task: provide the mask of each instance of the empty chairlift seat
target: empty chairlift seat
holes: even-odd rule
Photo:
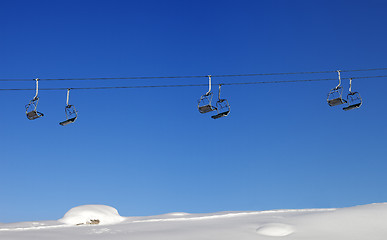
[[[327,102],[330,107],[340,105],[346,103],[346,101],[342,98],[342,94],[343,90],[341,86],[341,81],[340,70],[337,70],[339,83],[335,88],[331,89],[329,93],[328,92],[327,101]]]
[[[35,110],[33,110],[31,111],[26,113],[27,117],[29,120],[33,120],[41,117],[45,115],[44,114],[39,112]]]
[[[212,104],[213,93],[211,91],[211,75],[208,75],[209,81],[209,88],[206,94],[202,95],[200,99],[198,101],[198,108],[199,112],[203,114],[206,113],[213,111],[217,110],[216,109]]]
[[[34,120],[43,116],[44,116],[44,114],[40,112],[37,111],[37,106],[39,101],[38,92],[38,83],[39,79],[37,78],[35,79],[36,83],[36,93],[33,99],[26,105],[25,106],[26,111],[26,115],[29,120]]]
[[[216,119],[227,116],[230,112],[230,106],[227,100],[228,99],[221,99],[216,102],[217,109],[217,114],[212,116],[210,116],[214,119]]]
[[[65,126],[71,123],[74,123],[77,117],[73,117],[73,118],[68,119],[59,123],[61,126]]]
[[[75,105],[69,105],[69,95],[70,89],[67,89],[67,97],[65,111],[66,116],[66,120],[59,123],[61,126],[65,126],[71,123],[74,123],[77,118],[77,112],[74,106]]]
[[[358,108],[362,105],[362,100],[359,93],[357,92],[352,92],[347,95],[347,103],[348,105],[342,109],[346,111]]]
[[[220,98],[221,88],[221,84],[219,84],[218,100],[216,104],[216,106],[217,114],[210,117],[214,118],[212,119],[216,119],[227,116],[230,112],[230,106],[227,100],[228,99],[222,99]]]
[[[360,108],[362,104],[362,99],[359,93],[357,92],[353,92],[351,91],[352,83],[352,78],[350,78],[350,84],[349,93],[347,96],[347,106],[342,109],[346,111],[358,108]]]
[[[327,101],[330,107],[331,106],[335,106],[340,105],[346,103],[346,99],[345,101],[342,97],[342,91],[343,91],[342,87],[339,86],[331,90],[328,94]]]
[[[216,107],[212,106],[212,102],[213,94],[212,92],[208,93],[204,94],[206,95],[201,96],[201,97],[198,102],[198,109],[200,113],[207,113],[216,110]]]
[[[59,123],[61,126],[65,126],[71,123],[74,123],[77,118],[77,112],[74,106],[75,105],[68,105],[65,107],[66,119],[66,120]]]

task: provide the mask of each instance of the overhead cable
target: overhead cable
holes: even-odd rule
[[[158,79],[176,79],[199,78],[208,78],[209,75],[195,75],[191,76],[159,76],[127,77],[114,77],[92,78],[44,78],[38,80],[40,81],[79,81],[102,80],[135,80]],[[263,76],[286,75],[310,74],[315,74],[332,73],[337,72],[337,70],[332,71],[325,71],[303,72],[298,72],[276,73],[264,73],[242,74],[237,74],[215,75],[210,76],[220,78],[233,77],[244,77]],[[362,69],[342,70],[339,71],[343,72],[350,72],[373,71],[380,71],[387,70],[387,68],[375,68],[371,69]],[[0,81],[7,82],[33,81],[35,79],[0,79]]]
[[[114,89],[124,89],[147,88],[163,88],[186,87],[191,87],[208,86],[207,82],[206,84],[197,84],[167,85],[152,85],[130,86],[113,86],[91,87],[79,87],[67,88],[69,87],[63,88],[39,88],[39,90],[65,90],[69,89],[76,90],[91,90]],[[265,84],[277,84],[288,83],[307,82],[330,81],[337,81],[337,78],[332,79],[313,79],[293,80],[289,80],[267,81],[243,82],[221,83],[217,83],[215,84],[228,85],[242,85]],[[365,76],[361,77],[341,78],[344,79],[359,79],[382,78],[387,78],[387,75],[381,75],[379,76]],[[18,91],[31,90],[35,90],[35,88],[8,88],[6,89],[0,89],[0,91]]]

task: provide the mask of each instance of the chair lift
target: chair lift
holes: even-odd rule
[[[342,94],[343,90],[341,86],[340,87],[341,83],[340,70],[336,71],[338,72],[339,84],[328,93],[327,101],[330,107],[331,106],[336,106],[341,104],[346,103],[346,99],[345,101],[342,97]]]
[[[25,104],[26,111],[26,115],[29,120],[33,120],[41,117],[45,115],[44,114],[35,110],[37,109],[38,101],[39,101],[38,94],[38,78],[35,79],[36,83],[36,93],[34,98],[26,105]]]
[[[210,117],[214,118],[212,119],[217,119],[221,117],[227,116],[230,112],[230,106],[227,100],[228,99],[221,99],[220,96],[221,88],[221,84],[219,84],[218,100],[216,104],[217,114]]]
[[[351,110],[356,108],[360,108],[360,107],[362,104],[362,99],[359,93],[357,92],[352,92],[351,89],[352,82],[352,78],[350,78],[350,82],[349,93],[347,96],[347,107],[345,107],[342,109],[346,111]]]
[[[209,89],[207,93],[201,96],[201,97],[198,101],[198,109],[200,113],[207,113],[216,110],[216,107],[212,106],[212,102],[213,94],[211,91],[211,75],[209,75]]]
[[[71,123],[74,123],[77,118],[77,112],[74,106],[75,105],[69,105],[69,95],[70,89],[67,89],[67,97],[65,111],[66,116],[66,120],[59,123],[61,126],[65,126]]]

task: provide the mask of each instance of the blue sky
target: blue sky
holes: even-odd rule
[[[122,216],[151,215],[177,211],[198,212],[292,208],[340,207],[386,201],[387,197],[386,125],[387,116],[385,95],[386,79],[354,80],[353,89],[360,92],[364,100],[362,108],[344,113],[340,107],[330,108],[326,102],[326,93],[336,85],[335,81],[238,86],[223,86],[222,93],[230,102],[232,110],[227,118],[214,120],[196,110],[197,99],[208,90],[204,87],[106,90],[72,90],[70,100],[80,112],[76,124],[61,127],[58,123],[64,119],[66,91],[39,91],[39,109],[47,116],[30,122],[25,116],[24,106],[34,95],[34,91],[0,91],[2,106],[0,140],[0,222],[58,219],[70,208],[84,204],[105,204],[117,208]],[[386,3],[380,1],[88,1],[1,1],[0,6],[0,79],[149,76],[202,75],[314,71],[386,67]],[[40,87],[123,86],[129,85],[206,83],[207,79],[177,79],[173,80],[128,80],[77,82],[40,82]],[[214,79],[214,83],[224,82],[285,80],[336,77],[335,73],[313,75]],[[32,82],[0,82],[0,88],[34,88]],[[341,77],[387,75],[386,72],[343,73]],[[347,91],[348,82],[342,83]]]

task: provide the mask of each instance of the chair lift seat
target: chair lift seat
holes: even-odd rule
[[[335,106],[340,105],[346,103],[346,100],[345,100],[341,98],[337,98],[329,100],[328,101],[329,106]]]
[[[44,114],[36,111],[37,110],[33,110],[31,111],[26,114],[28,119],[31,120],[33,120],[41,117],[45,115]]]
[[[208,105],[201,106],[198,108],[200,113],[207,113],[215,110],[217,109],[212,106],[208,104]]]
[[[222,112],[215,115],[211,116],[213,119],[217,119],[221,117],[227,116],[228,115],[230,111],[225,111],[227,112]]]
[[[350,105],[346,107],[345,107],[342,109],[346,111],[351,110],[356,108],[360,108],[360,107],[362,103],[358,103],[356,104]]]
[[[75,122],[75,121],[77,117],[73,117],[75,118],[71,118],[59,123],[61,126],[65,126],[71,123]]]

